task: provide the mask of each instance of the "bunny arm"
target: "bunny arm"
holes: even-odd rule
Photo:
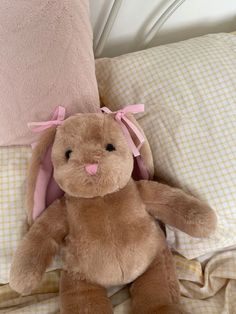
[[[146,205],[147,210],[149,214],[160,220],[164,223],[174,227],[194,237],[208,237],[216,229],[217,219],[215,213],[208,205],[194,197],[185,193],[185,192],[180,189],[174,188],[157,182],[142,180],[137,182],[137,184],[141,197]]]
[[[59,245],[62,241],[68,232],[65,201],[63,198],[52,203],[41,215],[34,223],[21,242],[15,253],[11,267],[10,276],[10,286],[16,291],[23,294],[28,294],[38,285],[46,269],[50,264],[54,255],[58,252]]]

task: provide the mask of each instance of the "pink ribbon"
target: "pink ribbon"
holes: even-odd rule
[[[61,125],[63,122],[65,118],[65,108],[61,106],[58,106],[54,112],[52,117],[51,120],[47,121],[39,122],[32,122],[28,123],[28,128],[32,130],[30,131],[36,132],[40,132],[45,130],[53,126],[54,125]]]
[[[144,105],[142,104],[136,104],[134,105],[129,105],[119,110],[114,112],[115,114],[115,119],[119,124],[126,138],[133,155],[136,159],[143,179],[147,179],[149,178],[149,174],[147,169],[145,166],[143,161],[141,157],[140,150],[141,147],[145,141],[145,139],[143,135],[133,122],[132,122],[125,116],[127,113],[131,113],[136,114],[134,113],[144,112]],[[139,142],[138,146],[136,146],[130,134],[129,128],[134,135],[135,133],[135,135]],[[106,107],[101,107],[101,111],[105,113],[113,113],[111,110]]]
[[[130,148],[134,156],[135,157],[140,156],[140,149],[145,140],[144,137],[135,124],[130,121],[125,115],[125,114],[129,113],[133,113],[133,114],[141,112],[145,111],[144,110],[144,105],[142,104],[138,104],[134,105],[130,105],[122,109],[115,112],[115,118],[118,123],[119,123],[126,138],[128,142]],[[135,144],[133,140],[127,127],[128,126],[131,130],[134,134],[135,134],[139,141],[139,145],[137,147]],[[112,111],[106,107],[102,107],[100,111],[107,113],[112,113]]]

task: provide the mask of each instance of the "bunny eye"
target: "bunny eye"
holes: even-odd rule
[[[110,143],[106,145],[106,150],[110,152],[116,150],[116,149],[113,144]]]
[[[67,151],[66,149],[65,156],[68,161],[72,152],[71,148],[70,150],[69,148]]]

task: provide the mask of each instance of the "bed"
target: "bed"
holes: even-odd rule
[[[220,226],[213,238],[205,242],[193,241],[180,232],[167,227],[167,241],[172,248],[182,295],[181,301],[187,313],[218,314],[234,314],[236,306],[236,223],[235,182],[236,172],[235,157],[236,85],[236,33],[216,33],[142,51],[132,52],[134,47],[129,47],[129,53],[109,59],[106,46],[120,10],[125,2],[118,0],[110,3],[106,19],[99,30],[95,29],[94,50],[96,58],[96,74],[101,103],[115,110],[128,103],[145,102],[147,112],[137,118],[144,130],[153,150],[156,176],[207,201],[217,210]],[[48,314],[59,314],[58,285],[60,273],[60,263],[56,260],[45,275],[40,287],[29,296],[20,296],[10,289],[8,282],[9,268],[12,256],[19,240],[26,230],[26,212],[24,202],[25,184],[27,168],[31,153],[30,145],[0,146],[0,190],[1,194],[0,207],[0,231],[1,235],[0,270],[0,313],[29,314],[37,313]],[[142,49],[150,44],[170,17],[186,2],[179,0],[171,2],[167,8],[157,14],[158,17],[140,45]],[[128,314],[130,307],[128,287],[118,287],[108,291],[116,314]],[[99,101],[94,96],[94,102]]]

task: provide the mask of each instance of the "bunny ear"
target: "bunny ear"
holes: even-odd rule
[[[138,180],[143,179],[142,170],[143,168],[147,169],[148,173],[148,177],[149,179],[153,179],[154,173],[154,166],[152,152],[148,141],[146,137],[142,128],[135,118],[132,113],[127,113],[126,115],[131,122],[137,127],[142,134],[145,140],[140,149],[140,156],[137,156],[134,160],[134,168],[132,176],[135,180]],[[138,146],[139,142],[136,136],[135,136],[131,131],[130,134],[135,145]]]
[[[63,195],[63,193],[53,178],[53,167],[51,159],[51,152],[56,132],[56,126],[52,126],[44,132],[40,138],[38,143],[33,149],[32,155],[30,163],[28,172],[27,193],[26,199],[27,203],[28,217],[28,223],[31,225],[36,218],[42,213],[44,209],[50,205],[55,199]]]
[[[134,157],[134,168],[132,176],[135,180],[147,179],[152,179],[154,175],[154,167],[152,153],[149,144],[141,127],[136,120],[133,115],[134,113],[144,112],[144,104],[136,104],[132,105],[129,105],[113,113],[110,109],[106,107],[102,107],[101,110],[103,113],[110,114],[115,114],[114,117],[119,124],[128,142],[130,148]]]

